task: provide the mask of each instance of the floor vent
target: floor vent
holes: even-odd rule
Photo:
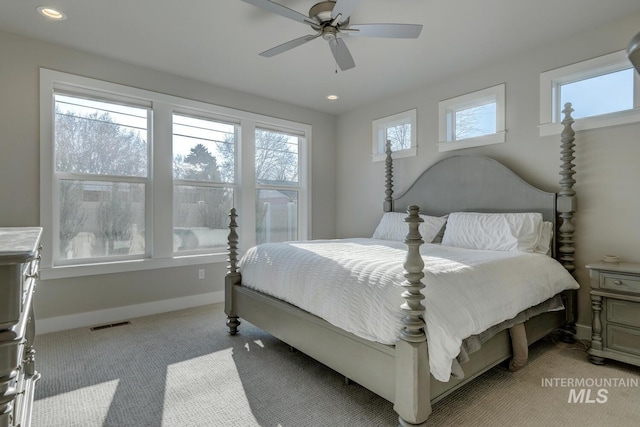
[[[129,321],[124,321],[115,323],[111,324],[107,324],[93,327],[90,328],[91,331],[94,331],[106,329],[131,324],[131,322]]]

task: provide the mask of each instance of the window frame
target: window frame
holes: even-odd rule
[[[539,132],[541,136],[559,135],[562,131],[561,117],[564,106],[560,105],[560,87],[564,84],[576,82],[627,69],[633,68],[626,55],[626,51],[622,50],[540,73],[540,117]],[[576,118],[573,126],[576,131],[600,128],[631,123],[640,122],[640,75],[634,71],[633,90],[633,101],[634,107],[631,109],[593,116]]]
[[[505,116],[505,100],[506,84],[503,83],[490,87],[438,102],[439,118],[439,139],[438,146],[439,152],[442,152],[501,143],[506,142]],[[471,108],[488,104],[495,102],[496,106],[496,111],[495,124],[496,132],[476,137],[457,139],[455,137],[455,122],[452,118],[456,112]]]
[[[401,150],[393,151],[392,156],[393,159],[408,157],[413,157],[417,155],[417,109],[413,109],[402,112],[378,119],[372,121],[372,161],[377,162],[384,161],[386,157],[385,149],[387,140],[386,133],[388,128],[399,125],[409,123],[411,130],[411,137],[410,148]]]
[[[52,179],[55,168],[54,145],[54,127],[55,121],[54,90],[66,90],[64,92],[102,94],[101,98],[108,100],[136,100],[144,104],[150,103],[152,111],[149,147],[150,152],[146,203],[151,207],[144,212],[147,217],[145,227],[148,233],[145,249],[146,257],[104,261],[92,258],[94,262],[87,264],[62,265],[54,259],[54,251],[44,249],[41,262],[41,278],[53,279],[213,263],[226,262],[227,251],[185,254],[173,252],[173,222],[172,113],[183,114],[187,111],[200,115],[239,124],[235,161],[236,174],[233,203],[239,215],[238,222],[243,225],[240,231],[240,248],[250,248],[255,242],[255,197],[256,184],[254,162],[255,126],[260,126],[304,135],[300,143],[298,226],[298,236],[300,240],[309,238],[311,231],[311,159],[312,129],[310,125],[216,105],[62,72],[40,68],[40,223],[44,230],[41,244],[50,249],[57,240],[53,234],[59,233],[59,226],[54,223],[58,196]]]

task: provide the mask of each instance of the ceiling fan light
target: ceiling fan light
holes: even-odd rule
[[[339,99],[339,97],[340,96],[331,94],[326,97],[329,101],[335,101]]]
[[[50,19],[55,20],[64,20],[68,17],[65,16],[67,15],[62,12],[58,10],[51,7],[45,6],[39,6],[38,8],[37,6],[37,11],[43,16]]]

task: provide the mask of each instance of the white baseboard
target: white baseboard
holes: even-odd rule
[[[219,303],[224,301],[224,291],[217,291],[208,293],[145,303],[111,308],[107,309],[48,318],[36,319],[36,334],[41,334],[83,327],[112,323],[138,317],[156,314],[210,304]]]

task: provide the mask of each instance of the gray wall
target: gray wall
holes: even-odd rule
[[[0,147],[0,226],[33,226],[39,223],[39,67],[51,69],[252,112],[304,123],[312,125],[312,238],[330,238],[335,236],[336,140],[336,120],[334,116],[244,93],[218,87],[71,49],[61,47],[0,31]],[[35,308],[39,318],[53,317],[188,296],[223,290],[224,263],[211,265],[170,268],[160,270],[42,281],[36,294]],[[197,280],[199,268],[206,269],[206,280]]]
[[[340,213],[337,224],[338,237],[371,235],[381,215],[384,192],[384,164],[371,162],[371,121],[413,108],[418,110],[418,156],[395,161],[395,194],[401,194],[425,168],[446,156],[464,153],[472,153],[490,156],[504,163],[531,183],[549,191],[559,191],[560,136],[539,137],[539,76],[542,72],[626,48],[631,37],[640,30],[640,14],[626,19],[567,40],[559,40],[551,45],[527,52],[472,70],[452,70],[451,77],[436,84],[412,91],[340,116],[338,124],[338,173],[337,204]],[[579,292],[579,323],[589,327],[591,319],[586,264],[599,259],[605,254],[616,254],[626,261],[640,261],[640,223],[637,218],[640,207],[640,193],[637,188],[640,183],[640,124],[634,124],[580,132],[576,136],[576,189],[578,196],[578,211],[576,219],[577,276],[582,288]],[[507,143],[443,153],[438,153],[438,102],[453,97],[495,85],[506,82],[506,113]]]

